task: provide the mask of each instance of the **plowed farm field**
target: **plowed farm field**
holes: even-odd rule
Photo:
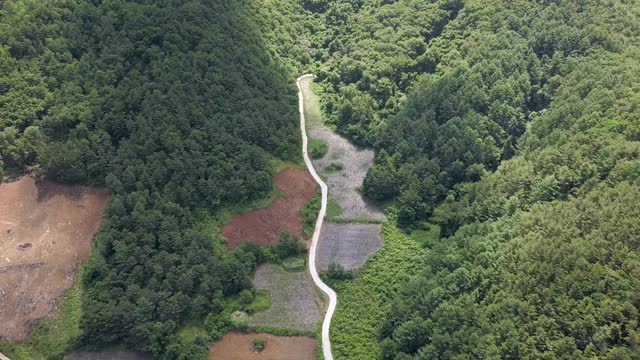
[[[265,333],[250,333],[248,334],[233,332],[227,334],[219,341],[214,344],[210,351],[208,359],[211,360],[316,360],[316,340],[311,338],[300,336],[276,336]],[[252,349],[252,344],[255,338],[263,338],[266,342],[265,349],[261,352],[257,352]]]
[[[48,182],[37,183],[32,177],[23,177],[14,182],[0,184],[0,338],[12,341],[22,341],[28,336],[31,322],[51,315],[56,309],[56,301],[72,286],[75,269],[89,258],[92,247],[92,240],[100,226],[103,213],[109,196],[106,191],[85,187],[60,185]]]
[[[287,232],[300,238],[305,239],[300,209],[313,197],[316,191],[317,185],[306,169],[290,168],[280,172],[274,176],[274,182],[278,188],[285,196],[274,201],[267,207],[232,216],[231,221],[222,227],[222,233],[228,241],[227,246],[232,250],[242,243],[249,241],[265,246],[278,243],[282,232]]]

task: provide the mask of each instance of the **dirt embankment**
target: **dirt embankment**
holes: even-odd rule
[[[277,187],[284,193],[286,197],[273,201],[268,207],[232,216],[231,221],[222,227],[222,233],[228,241],[228,248],[232,250],[242,243],[251,241],[264,246],[278,243],[280,239],[280,234],[285,231],[305,239],[300,209],[313,197],[316,191],[317,185],[306,169],[290,168],[275,175],[274,180]]]
[[[72,286],[75,268],[89,258],[91,252],[93,235],[99,230],[104,209],[109,197],[106,191],[86,187],[57,185],[49,182],[36,183],[34,179],[29,177],[23,177],[17,181],[0,185],[0,337],[12,341],[22,341],[28,336],[32,321],[48,316],[56,310],[56,300],[64,295],[65,291]]]
[[[316,340],[307,337],[297,336],[288,337],[282,336],[276,336],[265,333],[255,333],[247,334],[232,332],[227,334],[219,341],[214,344],[209,353],[208,360],[312,360],[316,359]],[[265,348],[262,352],[257,352],[252,349],[252,344],[255,338],[261,338],[267,341]]]

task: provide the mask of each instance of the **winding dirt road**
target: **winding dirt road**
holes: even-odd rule
[[[337,302],[337,296],[335,292],[321,280],[317,271],[316,264],[316,254],[322,226],[326,214],[327,200],[327,194],[328,190],[327,186],[317,173],[313,166],[307,151],[308,140],[306,130],[304,111],[304,99],[300,81],[309,77],[315,77],[311,74],[305,74],[298,78],[296,82],[298,89],[301,133],[303,142],[302,147],[304,161],[309,171],[314,179],[320,186],[322,195],[321,208],[318,215],[313,235],[311,239],[311,245],[309,253],[309,270],[313,280],[317,287],[321,289],[329,298],[329,304],[322,325],[322,347],[325,360],[333,360],[329,333],[331,320],[335,310]]]

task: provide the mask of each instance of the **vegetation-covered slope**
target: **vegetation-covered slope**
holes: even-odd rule
[[[400,227],[419,229],[426,219],[440,224],[442,240],[429,243],[424,269],[400,294],[386,322],[378,328],[384,359],[477,358],[584,358],[588,357],[637,358],[639,300],[636,294],[640,229],[635,224],[638,201],[638,110],[640,9],[635,2],[559,1],[544,2],[487,0],[440,3],[402,0],[398,1],[331,2],[320,10],[329,25],[339,8],[346,14],[340,29],[320,36],[328,39],[327,68],[323,81],[330,98],[324,107],[340,131],[379,149],[376,165],[368,172],[363,191],[374,200],[394,200]],[[380,73],[380,64],[395,64],[408,50],[401,47],[415,35],[413,18],[420,18],[422,52],[404,59],[414,67],[395,67]],[[420,10],[433,7],[443,10],[439,21],[425,21]],[[385,82],[394,90],[395,97],[383,98],[371,85]],[[335,33],[350,33],[349,39],[331,38]],[[395,52],[381,55],[381,49],[393,48]],[[440,12],[429,8],[430,17]]]
[[[172,358],[178,356],[172,346],[173,334],[187,321],[220,312],[223,298],[251,285],[248,280],[253,264],[213,249],[222,240],[214,234],[194,229],[197,209],[216,210],[228,204],[244,203],[268,194],[272,186],[268,155],[290,160],[299,156],[300,139],[297,126],[297,99],[292,78],[284,65],[282,49],[293,41],[281,28],[296,28],[287,17],[300,8],[290,4],[287,10],[245,1],[55,1],[10,0],[0,4],[0,152],[2,167],[10,172],[30,171],[58,181],[107,185],[113,197],[92,258],[85,270],[80,345],[99,346],[117,343]],[[305,50],[299,46],[287,68],[304,62]]]
[[[357,143],[373,146],[379,154],[363,185],[363,192],[372,199],[391,203],[397,224],[411,232],[433,221],[442,228],[441,239],[427,242],[414,264],[403,262],[404,278],[380,284],[390,274],[375,260],[353,281],[339,284],[344,303],[361,307],[339,309],[333,331],[338,356],[361,359],[484,358],[638,358],[639,326],[637,212],[639,197],[640,85],[640,8],[635,1],[380,0],[228,1],[60,1],[10,0],[0,4],[0,172],[14,173],[26,170],[61,181],[107,185],[114,195],[94,256],[84,271],[80,346],[119,343],[174,359],[189,353],[176,344],[174,333],[188,321],[223,311],[225,297],[244,288],[254,263],[251,253],[229,255],[214,246],[220,239],[195,227],[198,210],[246,202],[265,195],[272,186],[267,157],[294,158],[299,148],[293,73],[310,62],[317,66],[328,121]],[[372,294],[366,304],[358,304],[356,294]],[[349,316],[368,309],[373,306],[372,316]],[[344,336],[354,327],[356,336]]]

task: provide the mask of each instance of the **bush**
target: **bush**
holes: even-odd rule
[[[308,148],[310,157],[313,159],[319,159],[325,156],[328,150],[328,148],[327,144],[320,140],[309,138]]]
[[[303,221],[303,225],[305,234],[310,237],[313,233],[318,215],[321,205],[321,193],[319,189],[318,190],[312,199],[300,210]]]
[[[346,270],[342,265],[334,263],[331,263],[326,274],[330,279],[337,280],[351,280],[353,277],[353,271],[351,270]]]
[[[306,265],[306,257],[304,256],[298,256],[296,257],[290,257],[286,259],[283,260],[281,264],[283,269],[286,271],[293,272],[303,271],[305,269]]]
[[[344,170],[344,164],[340,162],[332,162],[331,164],[326,167],[326,170],[330,172],[336,172]]]
[[[262,338],[255,338],[253,342],[253,347],[255,351],[260,352],[264,350],[266,346],[266,341]]]
[[[305,252],[305,246],[301,243],[299,238],[285,232],[281,234],[280,244],[272,246],[272,252],[275,254],[279,261],[281,261],[287,258],[297,256]]]

